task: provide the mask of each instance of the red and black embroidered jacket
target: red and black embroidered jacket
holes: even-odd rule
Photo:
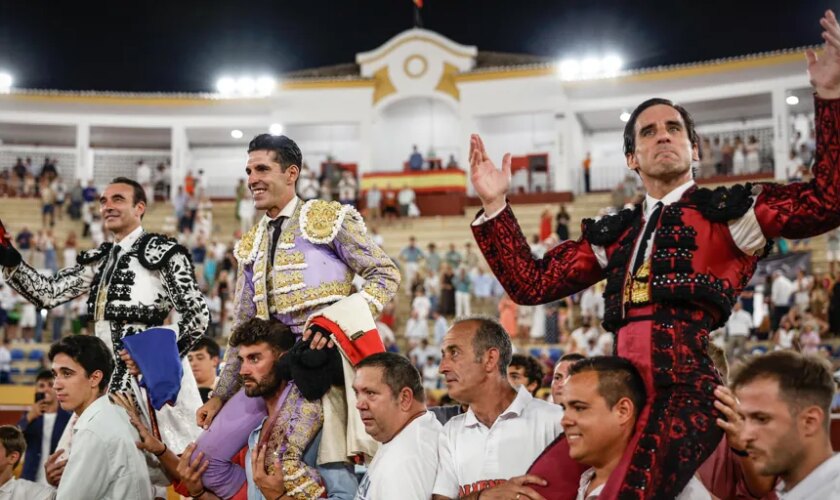
[[[726,321],[735,300],[754,272],[759,256],[747,255],[734,244],[728,224],[742,217],[752,208],[758,223],[768,243],[779,236],[797,239],[818,235],[840,225],[840,100],[815,99],[817,141],[813,179],[808,183],[740,185],[712,190],[694,187],[688,190],[680,201],[665,208],[654,237],[651,258],[651,301],[659,303],[670,303],[700,307],[712,314],[716,326]],[[584,289],[606,277],[604,326],[615,332],[622,324],[624,282],[632,253],[641,228],[641,208],[637,207],[595,221],[588,219],[583,221],[583,235],[579,240],[565,242],[550,251],[541,259],[534,258],[509,205],[496,217],[472,228],[476,240],[490,267],[512,299],[519,304],[532,305],[554,301]],[[602,269],[591,245],[603,246],[609,261]]]

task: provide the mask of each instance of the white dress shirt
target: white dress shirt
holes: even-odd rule
[[[840,500],[840,454],[834,454],[833,456],[821,464],[795,486],[789,490],[785,492],[786,487],[783,481],[778,484],[776,493],[780,500]]]
[[[27,480],[12,478],[0,487],[0,500],[50,500],[55,498],[55,489],[46,485],[41,485]]]
[[[711,495],[696,477],[692,477],[689,482],[676,498],[676,500],[711,500]],[[581,476],[578,494],[576,500],[594,500],[598,498],[605,485],[604,483],[595,488],[587,495],[586,491],[595,474],[595,468],[586,470]]]
[[[112,405],[107,396],[101,396],[82,412],[73,428],[72,447],[57,491],[57,500],[149,500],[153,498],[152,487],[144,454],[135,445],[140,436],[130,423],[126,413],[122,408]]]
[[[531,464],[540,454],[562,431],[562,407],[533,398],[526,388],[521,385],[514,400],[499,416],[489,428],[477,419],[471,407],[466,413],[453,417],[444,427],[440,435],[438,470],[433,493],[450,498],[459,498],[492,485],[526,473]]]

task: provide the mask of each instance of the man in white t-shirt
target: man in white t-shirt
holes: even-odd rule
[[[587,316],[582,316],[582,325],[573,331],[571,334],[573,344],[571,348],[572,352],[576,352],[585,355],[589,355],[591,350],[595,348],[596,343],[602,332],[598,326],[593,324],[591,317]]]
[[[644,383],[638,372],[630,361],[616,356],[599,356],[579,361],[571,366],[568,379],[563,390],[563,405],[566,411],[562,420],[569,446],[569,457],[591,467],[581,475],[577,500],[594,500],[599,496],[612,472],[616,467],[633,439],[636,420],[645,403],[646,396]],[[688,484],[678,496],[676,500],[710,500],[711,496],[695,477]]]
[[[830,407],[836,387],[829,364],[826,360],[789,350],[783,350],[750,359],[734,376],[732,387],[740,403],[739,412],[744,418],[740,437],[759,474],[780,477],[776,493],[781,500],[840,499],[840,454],[833,453],[830,435]]]
[[[438,461],[438,440],[442,427],[433,413],[426,410],[424,391],[419,373],[405,356],[385,352],[369,356],[356,365],[353,387],[357,400],[356,405],[367,433],[378,442],[382,443],[359,486],[355,500],[405,499],[410,500],[426,500],[430,498],[435,481]]]
[[[525,387],[514,391],[507,379],[507,369],[513,355],[509,336],[498,322],[490,318],[473,317],[456,321],[443,339],[440,372],[444,376],[449,395],[454,399],[469,406],[467,412],[448,420],[441,435],[439,453],[440,457],[433,499],[476,498],[516,497],[541,498],[528,484],[546,484],[535,476],[523,476],[536,458],[562,432],[560,407],[532,397]]]

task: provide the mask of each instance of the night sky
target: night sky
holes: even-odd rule
[[[355,61],[355,53],[371,50],[414,24],[412,0],[290,0],[221,2],[171,0],[163,2],[116,0],[106,3],[80,1],[0,0],[0,68],[13,73],[16,87],[43,89],[182,92],[214,91],[216,79],[225,74],[279,75],[284,72]],[[827,7],[840,8],[840,4],[811,0],[645,1],[481,0],[425,0],[422,12],[424,27],[483,51],[526,53],[552,58],[616,52],[626,60],[625,67],[638,68],[706,60],[820,43],[818,18]]]

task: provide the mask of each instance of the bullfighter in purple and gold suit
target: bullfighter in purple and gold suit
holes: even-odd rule
[[[318,200],[303,202],[294,193],[302,162],[301,153],[294,141],[286,137],[265,134],[256,137],[249,146],[249,157],[246,172],[256,208],[266,211],[265,216],[236,244],[235,255],[239,263],[234,302],[234,327],[249,318],[273,319],[288,325],[297,336],[302,335],[308,318],[320,310],[354,293],[353,278],[358,275],[365,280],[358,294],[367,308],[364,313],[376,316],[391,299],[398,289],[400,278],[396,265],[368,235],[362,217],[352,206]],[[230,497],[246,478],[227,462],[246,442],[248,434],[257,426],[265,414],[264,408],[241,392],[238,378],[239,364],[233,347],[226,354],[226,364],[211,400],[198,413],[199,425],[211,426],[198,442],[198,448],[214,459],[203,478],[205,485],[220,496]],[[347,405],[343,391],[331,391],[323,398],[325,431],[338,426],[334,420],[347,419]],[[375,443],[359,443],[360,450],[342,446],[338,452],[331,443],[329,453],[322,448],[318,458],[318,464],[332,464],[344,462],[356,452],[375,452]],[[340,475],[338,483],[353,476],[340,466],[339,471],[319,468],[331,498],[335,490],[342,489],[331,484],[336,473]]]

